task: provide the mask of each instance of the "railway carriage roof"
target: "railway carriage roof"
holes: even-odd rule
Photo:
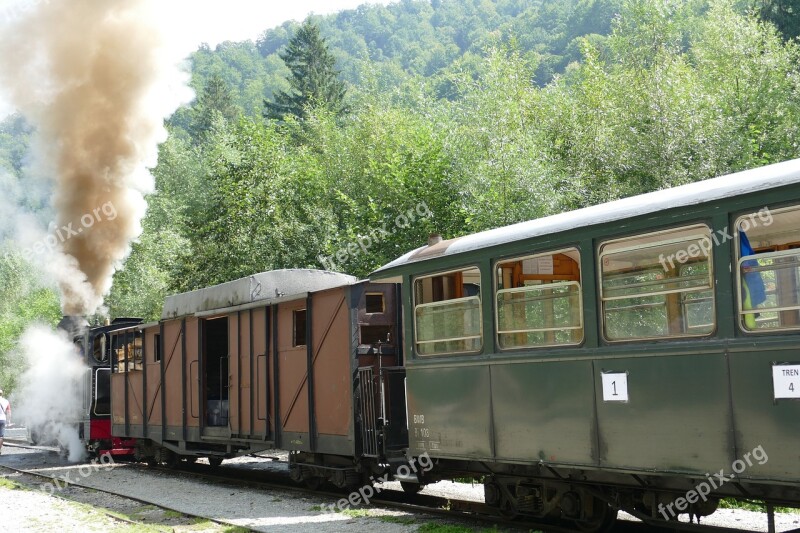
[[[238,306],[257,303],[266,305],[298,295],[355,283],[358,278],[334,272],[308,269],[287,269],[260,273],[241,279],[185,293],[169,296],[165,300],[162,315],[163,320],[213,311],[221,311]]]
[[[627,198],[477,233],[418,248],[381,267],[372,274],[372,279],[381,279],[383,274],[398,267],[427,260],[466,252],[579,228],[621,220],[677,207],[697,205],[725,198],[779,187],[800,182],[800,158],[780,163]]]

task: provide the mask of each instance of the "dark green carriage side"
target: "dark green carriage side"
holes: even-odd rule
[[[402,281],[403,291],[410,452],[414,455],[428,454],[458,469],[491,472],[516,470],[520,475],[575,476],[584,480],[635,487],[645,484],[675,491],[687,491],[709,474],[744,467],[721,493],[756,497],[800,504],[800,402],[774,398],[772,368],[774,363],[800,363],[800,331],[747,333],[738,326],[735,240],[722,238],[712,249],[715,323],[711,335],[616,342],[604,340],[598,262],[601,244],[614,239],[697,224],[707,225],[711,232],[729,232],[739,215],[800,204],[800,159],[673,190],[601,206],[542,220],[538,231],[536,221],[478,235],[421,248],[376,271],[372,279]],[[498,344],[494,271],[504,259],[577,247],[580,257],[584,335],[580,345],[504,350]],[[422,276],[474,267],[481,271],[482,348],[478,352],[422,356],[416,350],[414,281]],[[628,402],[605,401],[601,376],[608,371],[627,377]],[[577,221],[570,227],[570,214]]]

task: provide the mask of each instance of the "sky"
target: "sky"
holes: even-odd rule
[[[322,15],[333,13],[346,9],[352,9],[366,3],[387,5],[391,0],[224,0],[192,0],[188,9],[184,9],[186,0],[165,0],[163,5],[172,7],[168,17],[177,21],[175,27],[180,28],[184,42],[208,43],[212,47],[225,40],[234,40],[257,39],[265,30],[277,26],[289,19],[301,21],[312,13]]]

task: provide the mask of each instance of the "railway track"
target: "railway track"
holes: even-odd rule
[[[189,518],[202,520],[214,523],[224,528],[237,527],[242,526],[214,518],[174,508],[157,501],[134,497],[120,492],[107,490],[71,480],[65,480],[61,477],[24,469],[17,468],[3,463],[0,467],[0,471],[10,471],[25,477],[37,479],[42,481],[38,487],[34,482],[34,488],[43,489],[49,484],[58,488],[75,487],[120,497],[144,505],[154,506],[162,510],[172,512]],[[3,447],[31,449],[56,454],[60,453],[58,448],[43,446],[34,446],[18,442],[10,442],[6,441]],[[116,521],[135,526],[141,526],[139,522],[125,518],[117,513],[110,512],[97,506],[96,511]],[[21,481],[22,484],[30,486],[30,483]],[[59,496],[54,490],[52,495]]]
[[[524,520],[512,520],[499,515],[497,510],[479,502],[464,500],[457,500],[422,494],[411,494],[386,488],[370,499],[370,504],[417,515],[422,514],[463,522],[473,525],[477,524],[515,530],[540,530],[555,533],[565,533],[577,531],[574,527]],[[177,467],[149,466],[139,463],[130,463],[129,467],[147,471],[154,471],[203,480],[210,483],[225,484],[243,488],[289,492],[308,497],[327,498],[335,502],[347,497],[347,492],[325,488],[313,489],[298,485],[289,479],[285,473],[263,470],[254,470],[231,464],[214,467],[207,465],[182,462]],[[668,527],[657,527],[639,522],[620,520],[614,526],[612,533],[639,533],[644,532],[661,533],[676,532],[721,533],[748,533],[748,530],[676,522]],[[208,520],[223,525],[236,525],[200,514],[193,514],[169,507],[162,502],[132,497],[120,492],[98,489],[96,487],[70,481],[70,485],[107,493],[200,519]],[[61,478],[38,472],[1,465],[5,469],[43,479],[52,482]],[[55,448],[17,443],[6,443],[7,446],[57,453]]]

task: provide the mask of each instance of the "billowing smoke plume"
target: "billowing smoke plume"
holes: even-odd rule
[[[12,398],[14,420],[22,421],[31,429],[35,430],[46,441],[56,441],[68,450],[70,461],[79,461],[86,452],[78,436],[76,424],[82,417],[82,398],[79,393],[87,370],[76,348],[62,331],[54,332],[45,326],[33,326],[24,333],[20,341],[20,346],[29,368],[21,377]]]
[[[66,315],[85,315],[95,312],[110,288],[114,271],[128,253],[131,240],[139,235],[146,205],[143,195],[153,188],[153,180],[147,169],[156,165],[158,143],[167,137],[162,121],[191,96],[186,86],[187,75],[178,66],[182,51],[169,48],[161,30],[156,0],[37,0],[0,21],[0,90],[37,130],[34,153],[36,171],[52,178],[56,225],[43,245],[55,244],[60,260],[44,259],[57,278],[63,294],[62,306]]]

